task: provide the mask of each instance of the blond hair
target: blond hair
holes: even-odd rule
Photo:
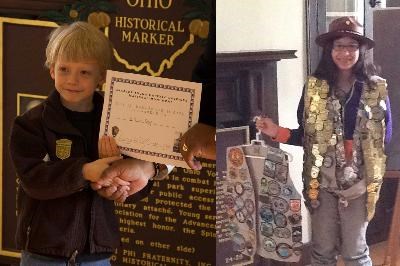
[[[112,53],[112,47],[111,43],[101,31],[88,23],[79,21],[80,22],[75,22],[69,25],[64,25],[53,30],[49,37],[49,42],[46,49],[46,59],[45,66],[49,68],[53,66],[57,60],[61,58],[64,60],[71,61],[94,60],[99,64],[101,71],[104,71],[110,68]]]

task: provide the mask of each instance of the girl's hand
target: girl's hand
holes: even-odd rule
[[[120,150],[119,149],[114,138],[110,136],[103,136],[99,139],[98,146],[99,158],[104,158],[117,156],[121,156]]]
[[[273,122],[271,118],[265,117],[259,117],[255,119],[255,124],[256,128],[262,132],[263,134],[267,135],[272,138],[276,138],[278,133],[279,126]]]

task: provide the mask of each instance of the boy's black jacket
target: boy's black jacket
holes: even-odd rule
[[[90,188],[89,183],[82,176],[82,165],[91,161],[89,154],[97,153],[97,145],[94,144],[96,151],[88,151],[84,137],[67,120],[58,92],[54,90],[45,102],[16,118],[12,130],[10,145],[10,151],[15,168],[20,181],[18,192],[18,217],[16,239],[18,248],[35,253],[54,256],[70,257],[76,249],[80,254],[86,246],[90,248],[90,253],[113,252],[119,245],[120,241],[118,220],[114,214],[114,203],[100,196]],[[67,139],[72,141],[70,156],[62,161],[56,155],[56,141],[60,139]],[[99,132],[103,101],[102,95],[95,93],[93,98],[96,118],[95,124],[98,128],[94,131]],[[150,181],[148,186],[135,195],[134,199],[138,200],[148,195],[152,185]],[[88,246],[86,243],[89,238]]]

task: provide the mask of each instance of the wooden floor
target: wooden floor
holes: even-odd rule
[[[385,250],[386,246],[386,242],[383,242],[370,246],[370,255],[372,259],[373,263],[374,266],[382,266],[384,261]],[[344,265],[343,261],[340,260],[337,265],[338,266],[344,266]],[[390,265],[393,266],[400,266],[400,261],[396,263],[398,264],[396,265]],[[398,251],[399,253],[400,251],[400,250]]]

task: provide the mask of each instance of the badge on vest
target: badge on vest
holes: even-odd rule
[[[63,160],[70,157],[71,153],[72,141],[67,139],[58,139],[60,140],[56,140],[56,155],[59,159]]]

